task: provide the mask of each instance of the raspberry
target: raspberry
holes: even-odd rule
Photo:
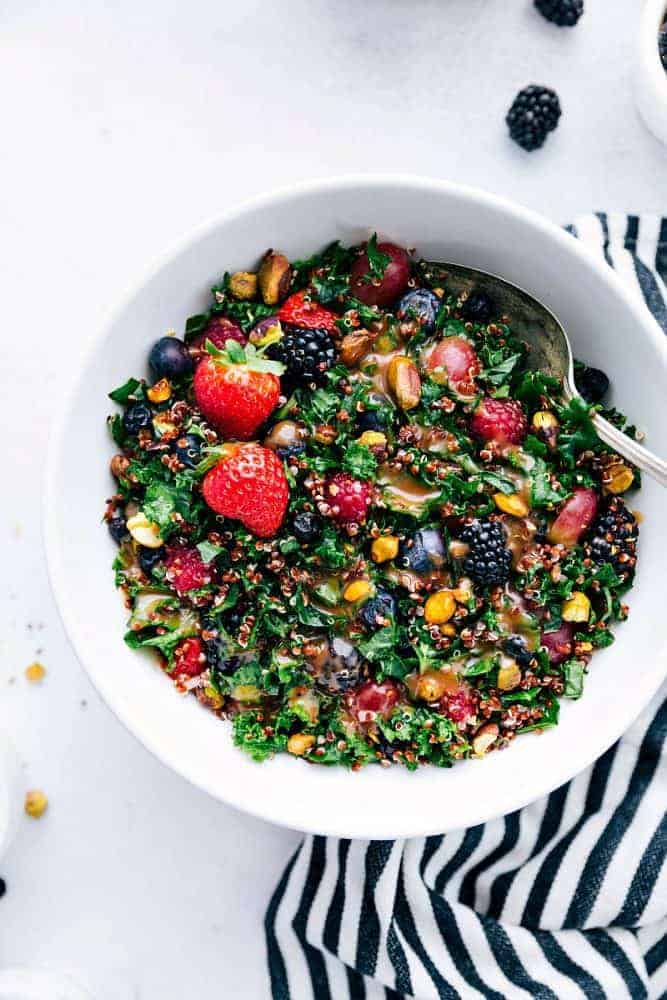
[[[476,714],[476,708],[474,699],[470,691],[465,688],[461,688],[451,695],[445,695],[441,702],[441,707],[446,715],[455,723],[464,723]]]
[[[197,636],[185,639],[177,645],[174,652],[175,662],[173,674],[182,676],[195,677],[202,673],[207,666],[203,643]]]
[[[197,550],[183,545],[175,545],[168,548],[165,562],[166,566],[166,577],[168,581],[180,595],[209,584],[212,579],[212,569],[203,562]]]
[[[365,520],[371,500],[371,487],[368,483],[357,480],[347,473],[338,473],[329,480],[326,489],[326,497],[330,504],[333,519],[339,523],[348,523],[352,522],[361,523]]]
[[[527,432],[527,420],[521,404],[514,400],[503,400],[486,397],[480,403],[473,415],[471,422],[471,430],[474,435],[485,441],[493,441],[499,444],[520,444]]]
[[[210,340],[217,349],[223,350],[227,340],[233,340],[243,346],[247,343],[247,338],[238,324],[226,317],[219,315],[215,315],[210,318],[204,331],[196,336],[189,345],[200,350],[205,350],[206,340]]]

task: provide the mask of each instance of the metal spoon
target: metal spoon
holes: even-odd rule
[[[496,275],[450,263],[439,263],[435,265],[447,273],[448,283],[457,293],[474,291],[488,294],[498,311],[511,317],[513,332],[528,345],[528,363],[531,369],[543,371],[562,381],[565,398],[581,397],[575,385],[573,355],[567,334],[558,320],[550,310],[530,294]],[[667,486],[667,463],[621,431],[596,412],[591,418],[600,439],[637,467],[651,476],[663,486]]]

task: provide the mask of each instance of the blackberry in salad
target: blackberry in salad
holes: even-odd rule
[[[526,348],[482,289],[455,287],[445,267],[373,238],[360,247],[330,246],[304,261],[268,250],[254,270],[223,275],[207,312],[188,319],[183,337],[161,337],[146,354],[153,381],[133,377],[109,394],[120,409],[108,421],[118,452],[110,463],[116,486],[104,516],[118,550],[113,569],[129,611],[127,645],[154,650],[161,668],[176,686],[232,725],[234,743],[259,761],[284,750],[309,762],[358,768],[367,763],[446,766],[505,747],[519,735],[556,725],[561,699],[580,697],[594,652],[614,642],[613,625],[628,616],[624,596],[632,584],[637,560],[637,519],[622,495],[639,486],[639,473],[598,439],[589,414],[603,403],[565,398],[558,380],[527,367]],[[607,376],[581,366],[591,399],[599,400]],[[633,434],[617,410],[605,415]]]

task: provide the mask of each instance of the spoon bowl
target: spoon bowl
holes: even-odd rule
[[[527,363],[531,369],[543,371],[562,382],[564,394],[568,398],[582,398],[576,387],[573,354],[567,333],[553,312],[532,295],[508,281],[490,273],[448,262],[437,266],[447,272],[449,287],[459,294],[466,292],[482,292],[489,296],[500,313],[511,316],[513,330],[528,347]],[[663,486],[667,487],[667,462],[621,431],[598,413],[592,413],[592,420],[599,438],[637,467],[651,476]]]

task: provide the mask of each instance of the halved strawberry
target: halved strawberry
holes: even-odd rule
[[[279,376],[284,370],[284,366],[279,362],[267,358],[250,343],[244,348],[232,340],[227,340],[225,351],[220,351],[208,341],[207,348],[209,355],[201,361],[196,370],[193,385],[197,405],[207,420],[227,439],[249,440],[258,428],[277,406],[281,390]]]
[[[469,341],[459,336],[451,336],[445,338],[437,344],[429,354],[427,362],[427,370],[434,375],[437,382],[439,371],[443,372],[454,389],[464,388],[466,394],[473,395],[475,390],[473,378],[481,372],[481,366],[478,356]]]
[[[571,496],[563,504],[548,533],[549,541],[555,544],[563,544],[569,546],[576,544],[579,539],[592,525],[598,508],[598,496],[592,488],[576,488]]]
[[[520,444],[525,436],[527,429],[527,419],[521,404],[514,400],[495,399],[491,397],[485,397],[479,404],[472,417],[471,424],[471,430],[473,434],[484,441],[500,444]]]
[[[279,319],[283,323],[309,329],[324,329],[331,333],[336,330],[335,322],[337,318],[335,314],[317,303],[306,298],[306,291],[300,291],[290,296],[281,306],[278,312]]]
[[[269,537],[275,534],[283,520],[289,497],[289,489],[282,462],[272,450],[256,444],[246,444],[230,448],[227,456],[207,473],[202,483],[202,491],[205,501],[216,513],[241,522],[258,537]]]

